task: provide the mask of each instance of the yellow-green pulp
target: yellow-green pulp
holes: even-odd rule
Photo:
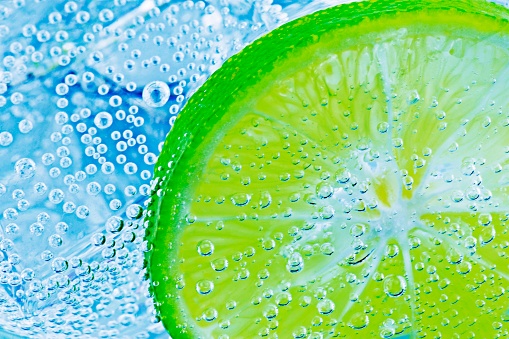
[[[388,338],[408,335],[412,338],[494,338],[508,335],[509,239],[507,224],[509,215],[509,13],[505,8],[483,1],[402,1],[358,2],[327,9],[282,26],[231,58],[190,100],[167,141],[158,162],[149,214],[148,240],[152,249],[147,253],[148,271],[160,317],[173,338]]]

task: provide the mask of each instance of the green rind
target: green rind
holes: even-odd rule
[[[326,36],[347,36],[353,40],[367,32],[359,32],[356,26],[362,22],[369,23],[372,32],[385,29],[389,23],[402,27],[407,24],[414,24],[417,19],[429,24],[441,24],[451,28],[466,27],[488,33],[507,32],[508,11],[503,7],[483,1],[446,1],[434,0],[412,1],[393,1],[381,0],[372,2],[362,2],[343,5],[315,13],[284,25],[248,46],[240,53],[229,59],[191,98],[177,120],[165,143],[155,169],[153,192],[148,209],[149,225],[146,236],[150,250],[146,255],[149,279],[156,284],[151,285],[157,308],[164,325],[174,338],[194,338],[200,336],[192,332],[182,333],[175,327],[179,322],[179,311],[184,312],[183,305],[175,305],[172,299],[166,297],[170,291],[164,282],[169,278],[168,265],[173,256],[171,248],[161,241],[178,237],[179,229],[170,227],[173,217],[178,218],[178,211],[160,211],[164,196],[171,191],[181,192],[187,189],[186,183],[174,181],[172,176],[185,152],[194,152],[209,136],[216,123],[224,118],[224,114],[231,110],[233,106],[246,103],[245,93],[252,90],[254,85],[261,89],[265,84],[270,83],[273,68],[291,58],[305,62],[306,55],[299,53],[316,43]],[[461,16],[451,15],[451,11],[461,13]]]

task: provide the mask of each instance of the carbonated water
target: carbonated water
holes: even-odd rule
[[[75,1],[12,0],[0,2],[0,214],[0,337],[71,338],[168,338],[165,330],[156,317],[143,266],[144,241],[144,204],[149,194],[153,168],[165,138],[179,112],[195,89],[231,55],[262,34],[294,17],[330,5],[326,2],[250,0],[176,1],[154,0]]]

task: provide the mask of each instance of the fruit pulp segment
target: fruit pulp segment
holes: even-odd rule
[[[489,338],[503,332],[508,306],[505,291],[509,283],[506,226],[508,217],[506,133],[509,104],[503,80],[509,73],[506,35],[469,29],[464,18],[456,22],[440,12],[433,20],[422,15],[388,18],[384,30],[377,21],[317,36],[312,46],[297,49],[291,56],[275,65],[260,85],[255,85],[233,104],[202,134],[197,134],[177,165],[160,207],[159,224],[172,229],[158,238],[165,249],[154,248],[163,259],[154,261],[151,271],[159,270],[165,289],[155,289],[165,324],[190,337],[246,337],[293,333],[295,337],[318,333],[348,337],[356,335],[389,337],[403,333],[440,333],[444,337],[482,332]]]

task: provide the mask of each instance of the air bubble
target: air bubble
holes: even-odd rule
[[[482,226],[486,226],[490,225],[492,221],[492,217],[490,213],[481,213],[478,218],[478,223]]]
[[[132,204],[128,206],[126,210],[126,214],[129,219],[138,219],[142,216],[143,212],[143,210],[141,206],[137,204]]]
[[[459,252],[456,250],[452,248],[449,248],[447,252],[446,258],[449,263],[452,264],[456,265],[461,263],[463,259],[463,255]]]
[[[211,262],[211,266],[213,270],[217,272],[221,272],[227,269],[228,267],[228,260],[225,258],[219,258],[212,261]]]
[[[101,186],[99,183],[95,182],[91,182],[87,185],[86,189],[88,194],[92,196],[94,196],[98,195],[101,191]]]
[[[0,146],[8,147],[13,141],[13,137],[11,133],[6,131],[2,131],[4,132],[0,132]]]
[[[248,204],[251,198],[251,195],[244,193],[236,193],[238,194],[234,194],[231,198],[232,203],[236,206],[240,206],[238,207],[244,206]]]
[[[148,106],[158,108],[156,107],[161,107],[165,105],[169,99],[170,95],[170,90],[167,84],[163,82],[159,81],[155,81],[150,83],[145,86],[142,93],[142,97],[144,101]]]
[[[89,216],[90,212],[88,207],[84,205],[81,205],[76,208],[76,216],[80,219],[85,219]]]
[[[275,241],[272,239],[267,239],[262,242],[262,248],[267,251],[273,250],[275,247]]]
[[[471,236],[467,236],[464,240],[463,242],[465,247],[468,249],[472,249],[476,247],[477,243],[477,239],[475,237]]]
[[[94,123],[97,128],[101,129],[105,129],[111,126],[113,122],[113,118],[110,113],[104,111],[97,114],[94,119]]]
[[[304,262],[301,254],[297,252],[293,252],[288,259],[286,267],[289,272],[292,273],[296,273],[301,271],[304,267]]]
[[[36,236],[41,236],[44,231],[44,227],[41,223],[37,222],[36,223],[32,223],[29,228],[30,232]]]
[[[51,190],[48,196],[49,199],[52,203],[57,204],[61,203],[63,200],[65,196],[63,191],[59,189],[54,189],[52,190]]]
[[[316,188],[316,193],[319,198],[324,199],[331,197],[334,192],[334,190],[332,187],[332,186],[325,182],[322,182],[318,184]]]
[[[99,20],[104,23],[112,21],[114,18],[114,13],[109,9],[104,9],[99,12]]]
[[[119,210],[122,206],[122,202],[118,199],[112,199],[109,204],[110,209],[114,211]]]
[[[389,124],[386,122],[382,122],[378,124],[377,127],[378,132],[382,133],[386,133],[387,132],[389,128]]]
[[[117,107],[121,105],[122,103],[122,99],[121,97],[117,95],[113,95],[109,100],[109,102],[110,106],[115,107]]]
[[[55,248],[59,247],[63,244],[63,240],[61,236],[57,234],[53,234],[48,238],[48,242],[51,247]]]
[[[196,283],[196,291],[200,294],[204,295],[208,294],[212,292],[214,288],[214,283],[208,280],[202,280]]]
[[[123,228],[124,226],[124,222],[120,217],[116,216],[113,216],[109,218],[106,223],[106,229],[107,231],[112,233],[116,233],[120,232]]]
[[[210,322],[216,319],[218,315],[218,313],[216,309],[212,308],[209,308],[205,310],[202,315],[203,320]]]
[[[385,254],[390,258],[396,257],[399,253],[399,246],[396,244],[390,244],[388,245],[387,245],[385,250]]]
[[[106,237],[101,233],[96,233],[91,236],[91,243],[96,246],[100,246],[104,244],[106,241]]]
[[[496,231],[494,227],[492,226],[487,226],[482,229],[479,238],[479,242],[480,240],[481,245],[485,245],[489,243],[494,239],[496,235]]]
[[[368,315],[360,312],[358,312],[353,314],[348,323],[348,326],[352,328],[352,329],[359,330],[365,328],[369,324],[369,320]]]
[[[16,105],[20,104],[24,101],[24,97],[22,93],[18,92],[14,92],[11,96],[10,99],[12,103],[12,104]]]
[[[320,246],[320,250],[322,254],[329,256],[333,254],[335,250],[333,245],[330,243],[325,243]]]
[[[404,294],[407,284],[405,278],[401,276],[397,275],[390,275],[386,277],[385,278],[383,282],[384,287],[384,291],[388,296],[393,297],[398,297]]]
[[[69,227],[67,223],[60,221],[62,222],[58,222],[55,226],[55,231],[60,234],[64,234],[68,232]]]
[[[15,164],[15,172],[23,179],[28,179],[34,176],[36,171],[36,167],[35,163],[32,159],[28,158],[23,158],[18,160]]]
[[[317,305],[317,309],[320,314],[327,315],[333,312],[335,308],[335,306],[334,302],[329,299],[322,299]]]
[[[21,277],[25,282],[29,282],[33,280],[35,278],[35,274],[34,270],[29,268],[25,268],[21,273]]]
[[[199,242],[197,246],[197,251],[199,255],[204,256],[210,256],[214,251],[214,244],[209,240],[203,240]]]
[[[5,233],[9,235],[14,235],[18,234],[19,230],[19,226],[15,223],[10,223],[5,226]]]
[[[56,273],[60,273],[68,269],[68,262],[63,258],[59,257],[54,259],[51,266],[54,272]]]
[[[363,224],[357,223],[359,224],[354,224],[350,229],[350,234],[354,237],[358,237],[363,236],[366,230],[366,226]]]
[[[236,308],[237,304],[237,302],[233,300],[231,300],[226,303],[226,307],[228,310],[232,310]]]
[[[13,208],[8,208],[3,211],[3,215],[4,219],[13,221],[17,219],[18,217],[18,212]]]

